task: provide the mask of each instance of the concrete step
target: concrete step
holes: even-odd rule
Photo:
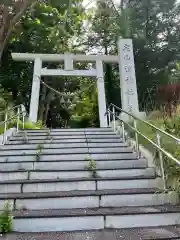
[[[162,188],[163,186],[163,180],[159,178],[154,179],[146,178],[142,178],[142,176],[139,180],[136,176],[134,179],[132,178],[121,180],[115,179],[117,180],[110,179],[112,180],[101,180],[97,181],[97,188],[98,190],[109,189],[117,189],[122,188],[120,189],[135,188],[153,188],[157,187]]]
[[[109,131],[113,132],[113,129],[108,127],[109,128],[71,128],[63,129],[65,128],[57,129],[59,128],[55,129],[48,129],[50,128],[44,129],[27,129],[19,131],[21,132],[29,132],[27,133],[36,132],[45,132],[49,131],[54,132],[86,132],[86,131],[90,132],[88,131],[93,132],[99,131],[102,132],[109,132]]]
[[[37,162],[46,161],[84,161],[90,158],[96,161],[97,160],[133,160],[137,159],[137,157],[135,153],[102,153],[98,153],[90,154],[86,153],[78,154],[57,154],[40,154],[40,156],[37,160],[37,156],[38,154],[31,155],[27,155],[25,152],[24,154],[17,156],[19,155],[14,155],[0,156],[0,162],[18,162],[33,161]]]
[[[87,146],[83,148],[84,147],[80,148],[79,149],[78,144],[76,148],[43,148],[43,145],[39,145],[38,144],[37,149],[30,149],[26,150],[22,149],[17,149],[9,151],[0,151],[0,156],[13,156],[13,155],[17,156],[32,155],[36,155],[39,150],[41,151],[41,154],[51,154],[55,155],[62,154],[71,154],[69,155],[76,154],[81,154],[86,153],[84,154],[93,153],[91,154],[100,153],[131,153],[133,152],[132,148],[128,147],[114,148],[115,147],[99,148],[92,148]]]
[[[180,219],[179,217],[180,211],[179,207],[172,206],[174,208],[163,206],[155,206],[153,207],[137,207],[109,208],[85,209],[75,209],[43,210],[31,210],[17,211],[13,212],[14,219],[13,224],[13,230],[19,232],[38,232],[61,231],[91,230],[109,228],[113,229],[114,228],[119,229],[126,228],[149,227],[156,227],[174,225],[180,224]]]
[[[116,136],[116,135],[112,130],[106,131],[101,131],[95,130],[97,131],[47,131],[41,132],[43,131],[33,132],[25,132],[27,131],[21,132],[17,132],[19,133],[15,136],[22,136],[26,135],[31,137],[32,136],[71,136],[69,137],[76,135],[76,136],[83,135],[81,136],[86,136],[88,137],[90,135],[101,135],[103,138],[103,135],[111,135]]]
[[[44,136],[46,137],[51,136],[55,137],[53,136],[71,136],[69,137],[74,136],[83,136],[83,137],[85,136],[85,132],[83,131],[77,131],[79,132],[74,131],[70,132],[71,131],[67,131],[59,132],[61,131],[57,132],[59,131],[55,132],[48,131],[42,132],[43,131],[33,132],[29,132],[23,131],[25,132],[17,132],[19,133],[15,136],[18,137],[22,136],[23,137],[25,135],[29,137],[40,136]],[[105,132],[101,133],[106,135],[109,134]],[[112,131],[111,134],[113,134]]]
[[[114,138],[118,138],[120,137],[116,134],[112,132],[112,133],[94,133],[85,134],[83,133],[71,133],[61,132],[63,133],[56,135],[39,133],[41,134],[39,136],[38,133],[28,133],[31,135],[27,135],[29,139],[47,139],[51,137],[54,139],[59,139],[76,138],[110,138],[108,139]],[[19,133],[13,138],[24,138],[25,134],[20,135]]]
[[[137,177],[133,177],[105,178],[85,178],[55,179],[51,179],[25,180],[27,179],[22,180],[18,180],[0,181],[0,193],[6,193],[39,192],[43,192],[62,191],[85,190],[98,190],[115,189],[119,189],[142,188],[163,188],[163,180],[158,178],[150,177],[142,177],[135,176]]]
[[[117,153],[91,153],[90,156],[93,160],[116,160],[114,159],[119,160],[128,160],[128,159],[130,160],[137,159],[137,157],[136,153],[126,153],[122,154],[124,153],[119,154]]]
[[[88,153],[88,147],[82,148],[78,148],[78,147],[74,149],[70,148],[56,149],[45,148],[47,149],[42,148],[41,150],[41,154],[56,154],[54,155],[63,154],[75,154],[80,153],[78,154]],[[33,150],[33,149],[24,150],[17,149],[9,151],[0,151],[0,156],[11,156],[16,155],[14,156],[36,155],[40,148],[38,146],[38,148]]]
[[[28,136],[27,137],[28,141],[31,140],[54,140],[71,139],[105,139],[118,139],[121,137],[119,136],[114,134],[98,135],[94,134],[88,135],[65,135],[67,134],[61,135],[53,135],[55,136],[47,135],[47,136],[45,135],[43,136],[35,134],[36,135]],[[9,138],[9,140],[14,141],[21,140],[21,141],[25,139],[26,138],[25,136],[17,135],[17,136]]]
[[[14,138],[15,139],[10,138],[12,139],[8,139],[8,140],[5,145],[5,146],[8,145],[22,145],[27,144],[25,145],[33,144],[34,145],[39,144],[58,144],[75,143],[86,143],[86,139],[85,138],[81,139],[64,139],[56,140],[52,139],[38,140],[32,140],[26,139],[28,140],[23,139],[19,140]]]
[[[29,162],[25,162],[21,161],[23,162],[8,162],[4,163],[0,162],[0,170],[2,171],[31,170],[58,170],[56,169],[65,170],[70,170],[68,169],[75,170],[84,170],[86,166],[87,166],[89,162],[87,161],[50,161],[42,162],[44,161],[35,162],[33,161]],[[111,170],[116,169],[142,169],[147,167],[147,161],[146,159],[142,159],[136,160],[138,159],[134,160],[116,160],[112,161],[112,160],[107,161],[97,160],[96,163],[96,169],[98,170],[103,169],[107,169]]]
[[[60,170],[56,170],[52,171],[48,170],[31,170],[29,171],[23,170],[19,171],[0,171],[0,181],[16,180],[21,179],[50,179],[64,179],[69,178],[67,179],[74,178],[88,178],[93,176],[93,172],[92,171],[84,170],[76,171],[78,170],[65,170],[67,171]],[[97,170],[96,173],[99,178],[107,178],[112,177],[116,178],[123,177],[142,177],[140,176],[147,177],[155,177],[155,169],[153,168],[149,168],[145,169],[129,169],[123,170],[119,169],[109,170]]]
[[[139,228],[115,229],[109,229],[89,231],[62,232],[49,232],[27,233],[16,233],[8,234],[5,236],[1,236],[1,240],[25,240],[23,239],[30,240],[86,240],[140,240],[163,240],[180,239],[180,226],[176,225],[178,226],[167,226],[153,227]]]
[[[112,131],[113,133],[113,129],[110,127],[106,127],[108,128],[84,128],[85,133],[87,131],[95,132],[98,131]]]
[[[36,136],[31,136],[27,137],[28,141],[31,140],[53,140],[51,139],[55,140],[70,139],[84,139],[84,140],[86,139],[85,135],[78,135],[66,136],[68,135],[55,136],[51,137],[53,136],[42,136],[34,135]],[[12,137],[8,140],[13,141],[21,140],[21,141],[25,139],[25,138],[26,137],[22,136],[17,135],[17,136]],[[114,138],[114,135],[113,136]]]
[[[89,139],[83,138],[79,139],[75,138],[67,139],[47,139],[41,140],[43,139],[37,140],[33,140],[27,139],[27,142],[25,139],[21,139],[19,140],[15,138],[14,138],[10,140],[6,143],[6,145],[23,144],[50,144],[57,143],[55,144],[78,143],[121,143],[124,141],[120,138],[111,139],[107,139],[101,138],[102,139],[93,138]]]
[[[53,143],[46,143],[41,145],[43,148],[44,149],[50,148],[51,149],[71,148],[87,148],[85,147],[94,148],[105,148],[112,147],[117,148],[128,147],[127,143],[111,143],[113,142],[107,143],[88,143],[84,142],[80,143],[57,143],[51,142]],[[40,146],[33,144],[20,144],[18,145],[4,145],[0,146],[0,151],[18,150],[22,149],[21,150],[25,149],[26,150],[33,150],[38,148]]]
[[[101,148],[93,148],[88,145],[89,153],[95,154],[96,153],[132,153],[133,151],[134,150],[130,147],[118,148],[111,147]]]
[[[12,209],[20,210],[24,210],[51,209],[55,209],[62,208],[60,209],[83,208],[90,208],[109,207],[113,207],[142,206],[151,206],[167,204],[174,204],[174,205],[178,203],[178,194],[174,192],[163,193],[157,189],[122,189],[118,190],[84,191],[57,192],[41,193],[34,193],[4,194],[0,194],[0,209],[3,209],[4,204],[7,198]]]

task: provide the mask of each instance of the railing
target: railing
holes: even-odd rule
[[[160,162],[160,166],[162,177],[164,181],[164,189],[166,189],[166,181],[164,165],[163,156],[165,156],[169,159],[173,160],[175,162],[179,165],[180,165],[180,161],[162,147],[161,142],[161,134],[162,134],[175,141],[175,144],[180,144],[180,139],[172,135],[152,124],[135,116],[132,114],[120,108],[113,104],[110,104],[108,108],[106,114],[108,119],[109,127],[112,119],[114,131],[116,130],[116,120],[119,120],[121,124],[122,134],[124,141],[126,140],[125,133],[125,126],[126,126],[132,130],[135,134],[135,140],[136,146],[135,146],[138,159],[140,157],[139,142],[139,136],[140,136],[149,142],[158,152]],[[152,129],[156,131],[156,142],[153,141],[146,136],[141,132],[138,129],[137,125],[137,121],[142,123],[146,125]],[[127,118],[128,116],[128,121],[126,121],[119,117],[119,113],[123,113]],[[130,124],[133,123],[132,125]]]
[[[5,143],[7,139],[6,138],[6,132],[8,128],[8,124],[13,120],[15,120],[14,126],[15,124],[16,128],[17,133],[19,130],[19,126],[21,118],[22,120],[22,127],[24,130],[25,118],[26,114],[26,110],[23,104],[22,104],[15,106],[4,111],[2,111],[0,112],[0,116],[4,115],[4,121],[2,121],[0,122],[0,126],[3,126],[4,130],[3,131],[3,135],[2,144],[4,144]]]

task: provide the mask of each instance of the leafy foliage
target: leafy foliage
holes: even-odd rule
[[[158,98],[160,101],[163,106],[164,104],[165,110],[169,116],[173,116],[171,115],[176,111],[176,107],[177,107],[180,100],[180,84],[167,84],[164,86],[159,86],[157,89],[157,94]]]
[[[179,191],[180,191],[180,168],[178,164],[174,161],[167,157],[168,156],[163,155],[163,164],[166,182],[167,187],[171,189],[175,189]],[[161,129],[175,136],[180,137],[180,119],[179,117],[169,118],[158,118],[160,117],[156,118],[149,119],[149,122]],[[163,135],[165,134],[160,134],[161,138],[161,147],[168,152],[174,157],[180,160],[180,143],[173,140],[167,136]],[[146,140],[143,137],[139,136],[139,143],[151,151],[152,154],[154,154],[154,163],[157,168],[161,174],[161,164],[160,162],[158,150],[150,143]],[[137,126],[139,131],[149,138],[151,140],[156,143],[156,134],[157,132],[153,129],[145,124],[139,122]],[[131,131],[130,135],[134,138],[134,135]]]
[[[72,126],[73,124],[77,127],[85,127],[96,126],[99,124],[98,117],[98,113],[97,92],[95,84],[92,82],[89,83],[92,85],[86,86],[83,81],[80,84],[80,92],[77,96],[76,94],[75,105],[74,103],[72,111],[73,113],[71,118],[71,122]]]
[[[9,202],[6,202],[4,206],[4,208],[1,214],[0,215],[0,232],[1,234],[8,233],[12,232],[12,225],[13,217],[11,213],[10,206]]]
[[[41,129],[43,127],[42,122],[43,121],[39,121],[36,123],[32,123],[32,122],[28,120],[26,121],[25,121],[24,125],[24,129]],[[19,121],[19,129],[23,129],[23,125],[22,121]]]
[[[0,11],[0,61],[4,50],[8,43],[14,30],[16,30],[16,34],[18,30],[21,31],[21,20],[28,8],[34,6],[36,3],[36,1],[26,0],[15,0],[17,1],[11,0],[3,0],[2,2],[1,0]]]

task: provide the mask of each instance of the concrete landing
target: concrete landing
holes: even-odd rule
[[[40,233],[27,233],[23,234],[19,233],[13,233],[5,236],[1,236],[1,240],[153,240],[151,239],[157,240],[161,240],[180,239],[180,226],[171,226],[171,227],[149,228],[139,228],[129,229],[113,230],[91,231],[66,232],[62,232]]]

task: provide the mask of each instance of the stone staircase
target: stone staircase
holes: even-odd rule
[[[0,208],[2,209],[5,201],[9,200],[14,215],[13,226],[14,232],[21,232],[25,234],[23,239],[29,239],[26,234],[31,232],[32,239],[97,239],[121,239],[180,239],[180,231],[177,225],[180,223],[180,208],[177,204],[179,199],[175,192],[166,192],[162,191],[163,182],[161,178],[157,176],[154,168],[149,167],[146,158],[138,159],[132,149],[117,135],[109,128],[73,129],[29,130],[21,131],[15,136],[10,138],[6,145],[0,147]],[[21,239],[22,234],[10,235],[8,239]],[[63,232],[67,233],[58,233],[56,238],[53,232]],[[77,229],[83,232],[76,233]]]

